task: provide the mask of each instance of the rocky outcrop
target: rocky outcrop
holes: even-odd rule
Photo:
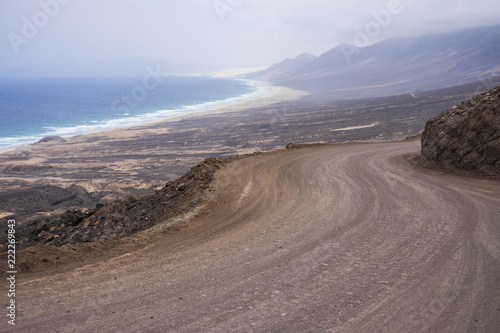
[[[59,136],[48,136],[43,138],[36,143],[35,144],[53,143],[65,143],[66,141],[67,140]]]
[[[174,221],[167,228],[174,228],[177,220],[182,221],[183,217],[200,209],[209,203],[209,199],[205,192],[208,190],[217,170],[235,158],[228,158],[222,159],[210,158],[195,166],[186,174],[182,177],[166,184],[164,188],[149,195],[136,198],[131,196],[125,199],[115,201],[106,205],[97,204],[95,209],[87,210],[76,209],[67,211],[62,215],[42,221],[34,221],[16,230],[16,244],[18,249],[40,244],[48,244],[58,246],[70,243],[71,244],[91,242],[103,239],[113,240],[118,239],[169,221]],[[8,242],[8,233],[0,233],[0,249],[6,250]]]
[[[448,110],[429,120],[422,135],[422,150],[421,155],[424,160],[437,165],[443,168],[476,172],[487,175],[500,175],[500,86],[483,94],[479,95]]]
[[[74,185],[64,188],[58,186],[41,185],[31,187],[21,188],[17,190],[4,192],[0,192],[0,212],[11,212],[13,216],[22,217],[32,215],[38,212],[44,212],[48,213],[56,210],[69,209],[68,207],[76,207],[89,205],[97,203],[90,193],[80,186]],[[0,232],[4,232],[3,228],[4,226],[0,226]]]

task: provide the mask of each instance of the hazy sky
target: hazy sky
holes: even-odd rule
[[[348,1],[324,0],[0,0],[0,71],[33,64],[78,62],[87,63],[95,61],[110,62],[137,57],[148,57],[176,62],[225,66],[258,66],[271,64],[304,52],[318,55],[343,42],[353,44],[360,31],[367,32],[368,42],[375,42],[389,37],[402,36],[415,36],[433,32],[445,32],[467,27],[500,23],[500,4],[498,0],[352,0]]]

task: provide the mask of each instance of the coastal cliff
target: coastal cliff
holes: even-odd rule
[[[421,155],[423,159],[445,169],[469,171],[475,172],[485,175],[500,175],[500,87],[496,87],[488,92],[477,96],[450,109],[429,120],[422,135],[422,148]]]

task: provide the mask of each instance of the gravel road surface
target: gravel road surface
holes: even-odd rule
[[[154,237],[142,248],[110,260],[96,260],[95,264],[56,274],[19,275],[18,317],[15,332],[371,332],[500,332],[500,182],[460,177],[412,166],[410,157],[419,154],[419,141],[394,143],[350,144],[293,149],[236,160],[217,173],[212,194],[217,201],[214,210],[177,232]],[[13,331],[5,318],[2,330]]]

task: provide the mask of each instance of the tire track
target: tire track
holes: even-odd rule
[[[419,152],[418,142],[397,143],[353,144],[305,148],[259,155],[236,161],[218,173],[213,187],[217,203],[211,212],[175,234],[156,237],[149,246],[128,256],[86,268],[85,273],[71,272],[58,276],[23,282],[21,299],[25,309],[19,332],[48,331],[58,327],[60,332],[232,332],[500,332],[500,225],[500,183],[444,175],[410,165],[405,157]]]

